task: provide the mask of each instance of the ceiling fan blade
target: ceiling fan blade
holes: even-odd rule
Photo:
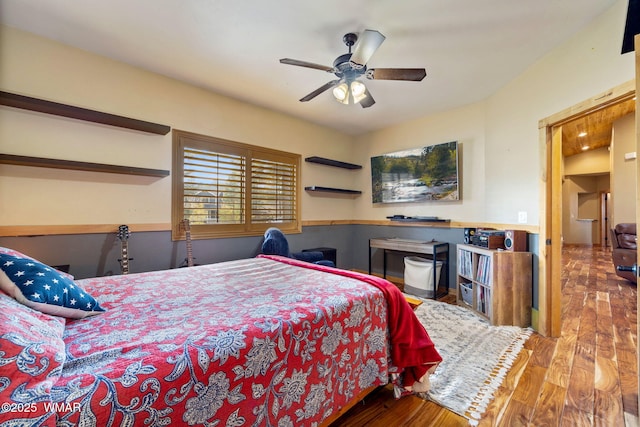
[[[350,59],[350,65],[355,69],[360,69],[364,67],[375,52],[384,41],[386,37],[379,32],[374,30],[365,30],[359,37],[359,38],[354,51]]]
[[[319,64],[303,61],[288,58],[280,59],[280,63],[290,65],[305,67],[309,68],[316,69],[328,72],[334,72],[334,68]]]
[[[309,101],[327,90],[337,85],[340,81],[339,78],[338,80],[334,80],[329,82],[300,99],[300,102],[305,102]]]
[[[366,93],[366,97],[360,101],[360,106],[361,104],[362,108],[366,108],[370,107],[375,104],[375,101],[371,94],[371,93],[367,88]]]
[[[426,75],[426,72],[424,68],[373,68],[366,71],[366,78],[374,80],[394,80],[417,81],[423,80]]]

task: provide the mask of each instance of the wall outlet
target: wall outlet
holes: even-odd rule
[[[518,223],[525,224],[523,223],[527,223],[527,212],[525,211],[522,211],[518,212]]]

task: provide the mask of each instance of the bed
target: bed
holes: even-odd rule
[[[399,390],[406,392],[417,385],[422,387],[441,359],[428,336],[397,288],[386,281],[375,277],[275,256],[261,257],[179,269],[77,280],[55,271],[56,285],[63,281],[76,292],[65,304],[17,301],[29,297],[33,283],[16,295],[20,269],[2,268],[0,284],[0,425],[10,420],[20,425],[48,426],[97,425],[101,426],[174,425],[241,426],[325,426],[365,393],[394,379]],[[0,251],[0,266],[28,256],[6,249]],[[39,293],[51,292],[45,286]],[[81,312],[75,308],[81,300]]]

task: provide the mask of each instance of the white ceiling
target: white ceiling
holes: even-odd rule
[[[570,37],[614,4],[614,0],[219,0],[0,0],[0,23],[21,29],[233,97],[355,135],[482,100],[510,81],[547,52]],[[323,71],[281,64],[278,59],[287,57],[332,66],[335,57],[348,52],[342,40],[344,33],[376,29],[388,37],[367,65],[373,68],[426,68],[427,76],[422,82],[386,81],[364,81],[377,103],[366,110],[357,105],[345,106],[336,102],[329,90],[306,104],[297,100],[336,77]]]

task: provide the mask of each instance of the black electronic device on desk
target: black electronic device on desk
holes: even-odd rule
[[[442,219],[435,216],[413,216],[395,215],[390,216],[385,217],[391,221],[406,222],[451,222],[447,219]]]

